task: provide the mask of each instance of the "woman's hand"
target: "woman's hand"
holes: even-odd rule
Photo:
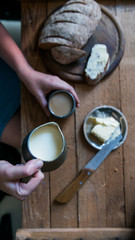
[[[80,102],[76,93],[73,87],[64,81],[59,78],[59,77],[42,73],[35,70],[31,67],[22,53],[3,25],[0,22],[0,49],[1,49],[0,53],[0,57],[9,64],[10,67],[14,69],[14,70],[22,81],[23,81],[29,91],[34,95],[45,111],[48,116],[49,112],[47,107],[47,103],[46,96],[51,90],[60,89],[66,90],[70,92],[74,97],[76,101],[76,106],[78,107],[80,103]]]
[[[35,159],[36,160],[31,160],[25,164],[17,165],[15,165],[15,166],[6,161],[2,160],[0,162],[0,189],[5,192],[11,195],[20,200],[23,200],[27,198],[37,187],[43,179],[44,178],[44,174],[40,170],[43,165],[43,163],[41,160]],[[22,177],[23,178],[27,177],[31,176],[32,176],[28,183],[27,184],[20,181]]]
[[[49,117],[49,111],[47,106],[47,102],[46,95],[52,90],[61,89],[69,91],[74,97],[76,101],[76,106],[79,107],[80,103],[80,101],[73,87],[67,83],[56,76],[46,74],[35,70],[30,67],[29,67],[24,71],[19,76],[26,86],[29,91],[34,95],[44,110]]]

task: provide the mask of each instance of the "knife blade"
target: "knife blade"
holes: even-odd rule
[[[116,137],[114,139],[114,133],[111,137],[103,146],[101,150],[99,150],[95,156],[87,163],[81,171],[79,175],[61,192],[56,198],[55,200],[60,203],[65,203],[72,199],[74,195],[83,185],[88,179],[96,170],[101,164],[108,155],[120,141],[123,138],[121,133]]]

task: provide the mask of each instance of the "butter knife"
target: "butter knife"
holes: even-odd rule
[[[103,146],[101,150],[99,150],[95,156],[87,163],[81,171],[79,175],[61,192],[56,198],[55,200],[60,203],[65,203],[72,199],[74,195],[83,185],[87,180],[96,170],[101,164],[108,155],[121,140],[123,138],[121,133],[116,137],[112,136]]]

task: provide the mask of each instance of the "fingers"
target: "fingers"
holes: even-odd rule
[[[4,160],[0,160],[0,165],[5,164],[3,165],[8,164],[10,163]]]
[[[32,160],[30,160],[30,161],[23,165],[17,165],[15,166],[11,165],[7,170],[6,169],[9,180],[18,180],[25,177],[30,176],[31,176],[35,173],[40,169],[41,169],[43,165],[43,161],[36,159]]]
[[[55,84],[55,86],[56,84],[55,89],[61,89],[69,91],[74,97],[76,102],[76,106],[79,107],[80,105],[80,101],[78,97],[74,88],[69,84],[58,77],[56,76],[52,76],[56,78]]]
[[[44,175],[39,169],[33,176],[27,184],[21,182],[17,183],[16,184],[15,190],[16,192],[16,196],[19,200],[23,200],[27,198],[38,186],[44,178]]]
[[[47,110],[47,103],[46,98],[44,101],[43,99],[48,92],[52,90],[61,89],[69,91],[74,97],[76,101],[76,106],[79,107],[80,103],[80,101],[76,93],[74,88],[69,84],[68,83],[57,76],[52,75],[44,74],[43,78],[42,87],[40,89],[41,92],[39,94],[40,102],[43,108],[44,108],[44,105]],[[46,102],[46,107],[44,103],[44,102],[45,100]]]
[[[48,105],[45,95],[43,91],[40,91],[39,95],[38,95],[37,99],[43,109],[48,117],[50,116],[50,111],[49,113]]]
[[[43,165],[43,163],[42,161],[37,159],[32,159],[34,160],[31,160],[25,164],[19,164],[15,166],[5,161],[0,161],[0,189],[5,192],[17,198],[18,199],[22,200],[29,196],[37,187],[40,183],[44,177],[44,175],[40,170]],[[30,180],[27,184],[20,181],[21,178],[28,177],[28,176],[32,176]]]
[[[74,89],[75,88],[71,88],[70,90],[69,88],[69,91],[74,97],[76,101],[76,106],[79,107],[80,105],[80,101]]]

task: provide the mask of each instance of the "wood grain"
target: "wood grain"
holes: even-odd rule
[[[126,45],[125,54],[122,62],[120,66],[120,75],[121,101],[121,107],[123,112],[127,118],[129,127],[128,132],[128,138],[124,145],[123,152],[124,163],[123,161],[125,184],[125,200],[126,222],[127,226],[135,226],[135,210],[134,206],[135,198],[135,191],[133,190],[135,182],[135,157],[134,132],[135,124],[134,126],[135,110],[134,106],[135,100],[134,102],[135,83],[134,79],[135,69],[135,47],[134,49],[135,40],[133,32],[135,28],[135,21],[132,20],[135,14],[135,4],[132,0],[128,5],[127,2],[123,6],[122,1],[118,1],[122,8],[117,7],[117,14],[120,21],[123,26],[126,37]],[[127,24],[126,19],[129,19]]]
[[[74,228],[70,229],[65,228],[67,229],[23,229],[18,231],[16,240],[46,240],[44,239],[51,240],[55,240],[53,239],[61,240],[65,239],[66,240],[81,240],[79,239],[88,240],[108,240],[106,239],[113,240],[117,239],[126,240],[133,240],[135,235],[135,229],[130,229],[116,228],[118,229],[110,228],[93,228],[89,229],[85,228],[76,229]]]
[[[22,35],[22,50],[24,54],[32,66],[33,67],[41,71],[44,71],[44,67],[41,62],[39,56],[37,45],[37,35],[43,20],[46,15],[46,3],[42,2],[40,6],[39,5],[37,2],[24,2],[22,5],[22,30],[23,28]],[[49,178],[49,174],[47,173],[44,180],[40,186],[36,190],[23,204],[23,226],[28,227],[38,227],[36,226],[45,227],[50,227],[50,199]],[[39,125],[47,121],[45,114],[36,100],[28,91],[25,86],[22,85],[22,105],[21,109],[22,115],[21,113],[22,131],[22,141],[27,133]],[[41,15],[40,7],[42,7],[43,10]],[[41,215],[45,212],[44,216]],[[36,20],[38,15],[38,21]],[[37,221],[33,221],[34,218]],[[26,13],[28,14],[23,14]]]
[[[46,173],[44,181],[28,199],[23,202],[23,227],[29,230],[22,229],[17,232],[17,240],[36,239],[59,239],[63,240],[70,239],[88,239],[92,240],[103,239],[105,240],[110,239],[135,239],[134,230],[130,228],[135,226],[135,209],[134,205],[135,199],[135,193],[134,189],[135,183],[135,148],[134,144],[135,114],[134,102],[135,83],[134,79],[135,71],[135,44],[134,35],[135,23],[134,19],[135,11],[135,4],[133,0],[102,0],[98,0],[99,3],[107,7],[119,21],[122,27],[126,42],[125,53],[118,67],[105,79],[95,86],[89,86],[83,83],[73,85],[80,99],[81,103],[80,107],[76,109],[75,113],[67,119],[63,120],[57,120],[53,118],[47,118],[44,112],[36,100],[22,84],[22,139],[30,131],[37,126],[48,121],[56,121],[60,126],[66,139],[68,147],[68,156],[64,164],[58,169],[50,174]],[[70,202],[64,205],[58,204],[54,201],[57,195],[73,180],[88,161],[98,152],[88,144],[84,137],[82,128],[85,117],[91,110],[100,105],[111,105],[121,110],[125,116],[128,122],[128,137],[122,146],[114,151],[83,186]],[[61,5],[66,1],[56,1],[22,1],[22,49],[30,64],[37,70],[48,73],[45,64],[42,59],[37,45],[39,33],[43,22],[48,14]]]

